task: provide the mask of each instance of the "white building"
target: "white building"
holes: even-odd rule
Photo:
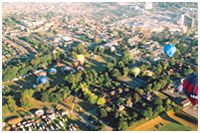
[[[153,8],[153,3],[151,2],[146,2],[145,5],[145,9],[148,10]]]

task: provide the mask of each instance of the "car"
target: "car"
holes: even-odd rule
[[[154,127],[158,129],[159,128],[156,124]]]
[[[161,123],[159,123],[162,127],[164,124],[160,122]]]

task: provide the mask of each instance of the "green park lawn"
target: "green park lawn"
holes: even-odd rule
[[[186,126],[175,123],[170,123],[166,125],[165,125],[158,130],[160,131],[191,131],[191,128]]]

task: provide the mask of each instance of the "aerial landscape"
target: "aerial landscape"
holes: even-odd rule
[[[198,3],[192,2],[172,2],[124,2],[66,3],[62,2],[46,3],[35,3],[31,2],[23,3],[9,3],[3,2],[2,7],[2,125],[2,130],[5,131],[198,131]]]

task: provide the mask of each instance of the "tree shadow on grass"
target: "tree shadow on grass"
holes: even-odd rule
[[[80,102],[79,104],[82,108],[90,113],[94,114],[92,115],[97,115],[96,112],[92,111],[97,107],[96,105],[85,102]]]
[[[36,83],[36,79],[37,77],[33,75],[32,75],[28,77],[23,80],[19,80],[14,83],[18,86],[18,89],[20,86],[24,87],[20,89],[22,90],[23,89],[30,89],[34,86],[32,85]]]
[[[191,116],[186,116],[185,114],[181,113],[175,113],[175,115],[190,122],[196,124],[198,124],[198,120],[190,117]]]
[[[24,117],[26,113],[24,110],[18,110],[17,113],[22,117]]]
[[[59,104],[60,104],[65,107],[65,108],[70,109],[67,105],[62,102],[59,102]]]
[[[97,71],[99,72],[105,69],[104,65],[105,67],[105,63],[96,61],[95,59],[88,59],[89,62],[93,64],[91,67],[92,68],[93,68]]]
[[[172,118],[165,112],[163,113],[162,114],[161,112],[160,117],[168,121],[182,125],[182,124],[178,122]]]
[[[12,119],[19,117],[18,115],[14,115],[16,116],[7,117],[5,120],[5,122],[7,122]]]
[[[173,99],[175,100],[174,101],[178,104],[179,104],[186,99],[181,97],[177,97]]]
[[[35,112],[39,109],[37,108],[33,108],[29,110],[31,113],[35,114]]]

